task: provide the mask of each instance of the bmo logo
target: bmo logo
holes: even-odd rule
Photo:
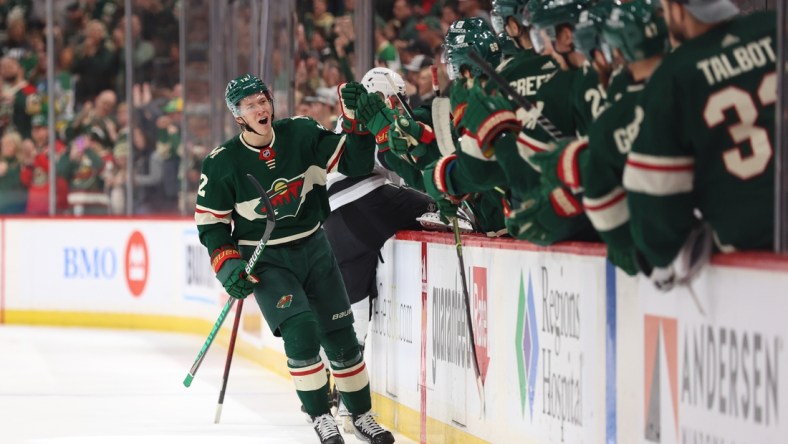
[[[131,235],[127,243],[125,250],[125,276],[128,287],[133,296],[138,297],[142,294],[147,283],[149,268],[149,258],[147,246],[144,236],[138,231],[134,231]]]

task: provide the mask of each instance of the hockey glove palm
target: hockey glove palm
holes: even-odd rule
[[[582,215],[582,207],[567,189],[560,187],[553,188],[545,187],[539,187],[528,192],[522,204],[514,209],[506,211],[505,218],[506,227],[511,235],[519,239],[526,240],[541,246],[547,246],[559,241],[566,240],[584,227],[584,219],[578,216]]]
[[[388,130],[390,125],[394,122],[395,114],[393,110],[388,108],[377,94],[372,93],[360,96],[358,100],[358,107],[356,113],[357,119],[367,127],[375,136],[376,143],[384,151],[388,149]]]
[[[508,99],[500,95],[492,95],[485,93],[479,86],[473,86],[470,91],[466,109],[457,126],[458,130],[476,139],[483,154],[487,158],[493,157],[494,151],[490,143],[502,132],[511,131],[518,133],[521,129],[521,125],[514,112],[511,104]]]
[[[245,270],[246,262],[241,259],[233,258],[225,261],[221,266],[217,273],[217,278],[222,284],[228,294],[232,297],[238,299],[242,299],[248,296],[253,291],[254,287],[260,280],[254,275],[246,275]]]
[[[368,132],[366,128],[356,119],[356,110],[358,106],[358,101],[361,96],[367,94],[366,90],[363,85],[357,82],[349,82],[338,85],[338,92],[340,100],[340,104],[342,115],[342,126],[344,132],[362,134]]]

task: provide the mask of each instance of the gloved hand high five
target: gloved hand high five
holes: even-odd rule
[[[378,94],[367,94],[359,97],[356,113],[357,120],[364,124],[375,136],[376,142],[381,150],[385,151],[389,148],[388,139],[388,132],[389,126],[395,121],[395,112],[387,107]]]
[[[216,250],[212,254],[212,265],[216,274],[217,279],[221,282],[227,293],[232,297],[238,299],[242,299],[248,296],[252,292],[255,285],[259,283],[259,279],[252,274],[246,275],[245,269],[246,263],[241,257],[239,252],[233,247],[226,246]]]
[[[435,136],[431,127],[406,116],[402,115],[395,120],[394,125],[390,126],[388,139],[391,150],[396,154],[401,157],[409,155],[420,157],[426,154],[428,144],[435,140]]]
[[[342,115],[342,126],[344,132],[362,134],[369,132],[364,126],[357,121],[356,114],[356,110],[358,106],[358,101],[360,97],[368,93],[362,84],[353,81],[341,84],[337,87]]]

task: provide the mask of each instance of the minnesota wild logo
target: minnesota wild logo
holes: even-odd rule
[[[288,307],[291,305],[293,296],[290,294],[288,295],[282,296],[279,300],[276,305],[276,308],[283,309]]]
[[[303,175],[292,179],[276,179],[267,193],[276,212],[276,218],[281,219],[285,217],[294,217],[298,212],[303,200],[302,191],[304,184],[304,180]],[[260,214],[265,215],[267,211],[262,202],[255,210]]]

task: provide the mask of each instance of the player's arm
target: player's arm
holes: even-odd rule
[[[235,170],[234,166],[226,161],[226,153],[223,159],[220,147],[214,150],[203,162],[195,212],[195,218],[201,243],[206,246],[210,254],[212,268],[228,294],[232,297],[242,299],[252,292],[254,286],[259,280],[255,275],[246,275],[245,268],[246,263],[243,259],[231,234],[231,225],[235,196],[231,173]]]
[[[423,172],[417,165],[407,162],[390,150],[377,155],[381,158],[381,164],[387,169],[394,172],[398,175],[411,187],[425,192],[424,185]]]
[[[676,94],[665,94],[662,83],[652,79],[643,94],[642,107],[645,114],[638,135],[628,156],[623,176],[623,183],[626,190],[633,238],[637,247],[654,266],[664,267],[670,264],[678,253],[695,223],[693,196],[694,167],[695,157],[676,129],[676,122],[686,122],[682,108],[674,102],[674,97],[681,97]]]
[[[231,225],[235,199],[235,195],[229,175],[233,172],[232,164],[223,162],[224,158],[220,148],[214,149],[203,161],[197,195],[195,212],[194,216],[200,240],[212,255],[217,250],[229,247],[236,248],[231,235]]]
[[[344,131],[338,134],[324,128],[311,118],[306,118],[304,127],[298,126],[304,130],[316,132],[316,140],[315,153],[319,160],[326,168],[327,173],[337,171],[349,177],[359,176],[370,173],[374,166],[374,159],[375,145],[373,137],[369,133],[349,132]]]

